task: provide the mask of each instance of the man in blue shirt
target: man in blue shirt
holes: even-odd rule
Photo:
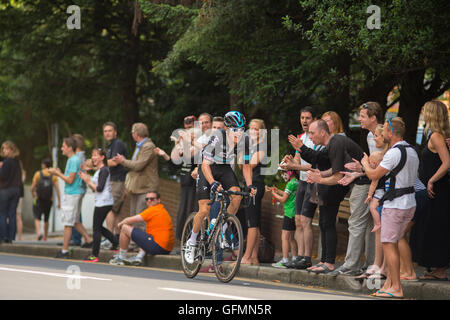
[[[89,235],[83,226],[80,221],[81,203],[84,191],[81,178],[77,175],[81,168],[81,162],[79,158],[75,153],[76,147],[76,141],[72,138],[65,138],[61,148],[62,154],[68,158],[64,174],[63,174],[59,168],[50,168],[49,172],[60,178],[65,182],[64,191],[61,208],[61,218],[64,229],[63,249],[57,254],[56,258],[69,258],[69,245],[72,234],[72,227],[75,227],[77,231],[81,233],[87,243],[91,243],[93,239]]]

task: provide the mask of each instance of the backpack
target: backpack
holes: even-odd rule
[[[36,190],[38,197],[38,199],[50,201],[52,198],[53,189],[52,180],[53,175],[47,176],[43,175],[42,170],[40,170],[40,180],[37,186],[37,190]]]
[[[398,165],[386,176],[379,180],[383,180],[382,184],[386,182],[389,178],[390,180],[389,187],[386,191],[382,198],[379,201],[380,206],[387,200],[391,201],[396,198],[400,197],[406,194],[410,194],[415,192],[414,188],[413,186],[404,188],[396,188],[396,177],[398,173],[402,170],[407,160],[406,148],[411,148],[417,152],[415,148],[410,145],[398,145],[394,147],[400,149],[401,154],[401,158]]]
[[[258,257],[259,262],[264,263],[271,263],[275,260],[274,259],[275,250],[273,245],[267,238],[262,235],[261,234],[260,239]]]

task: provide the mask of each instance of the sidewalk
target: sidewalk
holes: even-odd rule
[[[367,284],[365,279],[363,283],[348,276],[342,276],[334,277],[324,274],[314,274],[304,270],[286,269],[281,269],[275,268],[268,264],[263,263],[259,266],[255,266],[241,265],[237,277],[280,283],[286,283],[298,285],[301,287],[313,287],[364,294],[370,294],[376,290],[367,288],[372,284]],[[53,258],[61,248],[58,244],[62,242],[62,236],[58,234],[52,234],[47,242],[34,240],[34,235],[23,235],[23,240],[14,242],[13,244],[0,244],[0,252],[27,255],[41,256]],[[405,299],[430,300],[450,300],[450,281],[402,281]],[[182,270],[180,255],[175,253],[179,251],[179,246],[176,246],[170,255],[146,256],[143,267],[150,267],[177,270]],[[90,249],[83,249],[79,247],[73,247],[72,258],[81,260],[90,254]],[[115,253],[107,250],[101,250],[99,260],[106,263],[112,258]],[[416,267],[416,272],[419,276],[426,270],[420,267]],[[337,268],[343,262],[335,264]],[[450,278],[449,271],[446,275]]]

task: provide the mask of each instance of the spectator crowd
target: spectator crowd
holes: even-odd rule
[[[293,152],[283,156],[278,168],[286,184],[284,190],[265,185],[264,169],[271,159],[263,145],[267,142],[267,127],[262,119],[252,119],[248,122],[249,152],[247,162],[251,164],[252,188],[257,190],[255,200],[245,209],[246,247],[241,264],[259,265],[258,253],[261,236],[261,205],[264,194],[269,193],[284,206],[284,219],[280,236],[282,240],[282,259],[272,265],[278,268],[304,269],[311,273],[350,276],[362,279],[382,279],[387,281],[373,296],[403,298],[401,281],[445,280],[450,258],[450,159],[449,146],[450,132],[447,105],[434,99],[423,106],[425,144],[421,151],[404,140],[405,124],[400,117],[386,118],[378,102],[364,102],[359,109],[360,128],[368,130],[366,141],[369,153],[363,152],[365,148],[346,136],[340,116],[336,112],[328,111],[318,117],[313,107],[305,107],[299,111],[300,133],[287,137]],[[64,228],[63,244],[57,258],[70,258],[69,246],[75,241],[73,234],[76,230],[84,240],[83,247],[93,249],[86,261],[97,262],[101,248],[119,251],[109,263],[139,265],[146,254],[168,254],[173,250],[175,240],[180,240],[185,220],[190,213],[198,210],[196,182],[203,151],[215,130],[226,130],[223,117],[202,113],[197,117],[192,115],[184,118],[184,129],[176,130],[170,138],[175,145],[169,154],[154,144],[144,123],[134,123],[131,133],[136,145],[130,158],[124,143],[117,137],[117,126],[111,121],[102,125],[107,150],[95,148],[86,161],[82,135],[64,138],[61,149],[67,160],[64,172],[56,167],[49,158],[43,159],[39,170],[34,174],[31,188],[37,240],[47,240],[49,215],[54,201]],[[21,221],[17,204],[23,195],[24,176],[18,147],[10,140],[1,144],[0,181],[0,242],[13,243]],[[181,189],[175,231],[168,212],[162,203],[159,191],[158,156],[178,166]],[[337,235],[336,224],[340,204],[349,194],[350,213],[348,224],[349,236],[344,264],[336,268]],[[81,220],[81,207],[87,187],[94,192],[93,235],[87,232]],[[321,255],[317,264],[312,264],[313,238],[312,221],[317,213],[319,219]],[[414,261],[428,270],[424,275],[416,275],[413,265]],[[215,219],[220,208],[215,204],[210,208],[209,219]],[[129,211],[121,210],[126,196],[130,202]],[[129,258],[127,251],[137,247],[137,255]],[[242,162],[237,161],[234,171],[242,170]],[[59,191],[58,178],[65,184],[63,190]],[[214,272],[210,266],[200,271]]]

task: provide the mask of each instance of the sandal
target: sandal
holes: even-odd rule
[[[317,264],[310,267],[306,269],[308,272],[312,272],[312,269],[317,268],[322,266],[323,264],[319,262],[318,264],[317,262]]]
[[[403,299],[403,296],[395,296],[394,294],[387,292],[379,290],[375,293],[374,297],[386,298]]]
[[[334,269],[332,270],[325,264],[320,265],[322,266],[318,266],[322,268],[320,271],[320,269],[318,270],[312,270],[310,271],[316,274],[325,274],[330,272],[335,270]]]
[[[432,281],[448,281],[448,278],[446,277],[442,278],[438,277],[434,274],[431,272],[425,272],[423,276],[419,277],[419,280]]]

